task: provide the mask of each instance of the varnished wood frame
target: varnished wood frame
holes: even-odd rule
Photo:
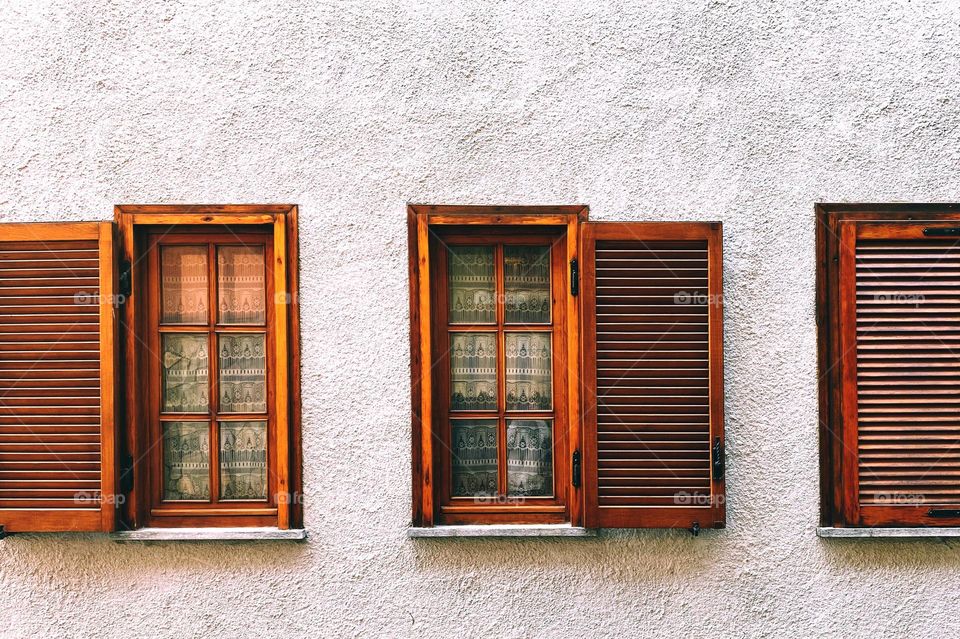
[[[722,239],[722,224],[718,222],[589,222],[581,228],[582,293],[581,297],[583,366],[582,371],[583,439],[584,463],[585,526],[589,528],[605,527],[654,528],[692,527],[695,521],[702,528],[725,528],[726,501],[725,478],[714,479],[712,455],[710,471],[711,480],[710,503],[705,506],[600,508],[598,504],[598,469],[596,397],[596,329],[595,248],[597,240],[683,241],[700,240],[707,241],[708,278],[709,419],[710,442],[720,439],[721,447],[725,445],[724,424]]]
[[[147,505],[149,501],[140,491],[149,485],[147,464],[138,461],[146,444],[142,428],[147,422],[141,397],[146,397],[145,376],[138,374],[141,369],[138,341],[145,335],[144,308],[137,296],[145,290],[146,276],[141,257],[146,230],[160,226],[230,226],[259,225],[271,228],[274,246],[274,300],[276,351],[275,389],[277,407],[287,406],[287,410],[277,410],[275,428],[278,465],[276,525],[282,529],[303,527],[301,430],[299,281],[298,224],[298,207],[294,205],[117,205],[115,209],[115,220],[119,228],[122,259],[132,265],[131,293],[122,310],[124,414],[123,444],[125,454],[132,457],[132,490],[126,497],[120,525],[127,530],[143,527],[148,520]],[[187,511],[183,517],[171,516],[165,520],[169,526],[261,526],[261,520],[244,512],[224,508],[219,515],[194,517]]]
[[[110,222],[74,222],[68,223],[16,223],[0,225],[3,241],[39,242],[73,240],[93,240],[98,242],[99,285],[100,379],[100,508],[54,509],[0,509],[0,523],[6,532],[110,532],[116,529],[118,500],[116,492],[117,410],[118,406],[117,381],[119,358],[115,300],[117,277],[115,240],[113,226]]]
[[[854,260],[853,251],[857,225],[868,222],[874,227],[892,224],[923,222],[960,222],[960,204],[948,203],[885,203],[819,203],[815,205],[816,229],[816,317],[818,340],[819,436],[820,468],[820,522],[822,526],[842,527],[899,526],[949,527],[960,525],[960,519],[926,517],[926,508],[903,506],[878,506],[860,507],[857,481],[856,428],[845,428],[844,423],[856,423],[856,376],[843,366],[844,341],[850,345],[852,327],[842,321],[845,303],[849,307],[849,294],[843,295],[844,288],[854,286],[852,281],[842,282],[840,273],[849,271]],[[843,403],[852,391],[853,400]],[[847,307],[847,317],[853,311]]]
[[[434,406],[433,377],[431,373],[433,317],[431,310],[431,270],[430,239],[433,228],[447,226],[487,227],[518,226],[565,226],[567,261],[578,257],[580,223],[588,218],[588,209],[584,206],[478,206],[407,205],[408,233],[411,343],[412,470],[412,520],[414,526],[432,526],[440,523],[436,480]],[[579,373],[579,330],[579,312],[577,299],[569,293],[569,277],[561,285],[566,287],[566,338],[568,363],[567,380],[568,440],[572,450],[581,442],[580,424]],[[574,488],[568,480],[567,507],[572,525],[582,525],[583,509],[583,488]],[[484,523],[536,522],[536,516],[523,517],[517,506],[503,506],[512,510],[502,515],[492,513],[484,519]],[[555,468],[570,464],[569,460],[555,459]]]

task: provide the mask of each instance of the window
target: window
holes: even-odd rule
[[[413,417],[413,525],[569,523],[586,527],[722,527],[724,523],[722,367],[721,239],[719,223],[589,223],[585,207],[409,207]]]
[[[0,522],[6,532],[198,527],[300,527],[299,376],[295,206],[117,206],[115,223],[0,225],[0,298],[5,311],[0,319]]]
[[[819,330],[820,393],[821,517],[824,526],[849,527],[894,526],[960,526],[960,398],[960,367],[955,350],[960,344],[960,292],[957,275],[960,268],[960,208],[955,205],[927,205],[823,204],[817,206],[817,318]]]

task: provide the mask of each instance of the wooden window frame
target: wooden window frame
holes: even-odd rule
[[[566,348],[566,414],[561,425],[559,412],[554,423],[555,434],[563,427],[569,451],[581,448],[579,350],[580,319],[578,298],[570,294],[569,261],[577,258],[579,247],[579,226],[589,213],[584,206],[468,206],[408,205],[409,282],[410,291],[412,435],[413,525],[427,527],[440,524],[481,523],[557,523],[562,521],[581,526],[583,518],[582,483],[575,487],[570,480],[570,455],[564,454],[565,460],[555,453],[555,486],[567,486],[564,504],[550,506],[507,505],[487,506],[482,512],[456,513],[449,509],[441,511],[443,487],[437,485],[445,473],[436,444],[439,437],[433,426],[437,410],[433,370],[436,321],[432,290],[442,278],[431,278],[431,273],[437,266],[431,251],[431,237],[438,231],[459,227],[463,229],[526,227],[545,229],[553,227],[565,235],[565,264],[561,265],[562,281],[553,281],[554,290],[564,292],[566,328],[563,332]]]
[[[120,529],[137,529],[148,525],[218,527],[274,525],[280,529],[301,528],[303,524],[302,487],[300,367],[300,340],[297,206],[293,205],[120,205],[115,207],[115,220],[119,230],[120,258],[125,265],[130,265],[129,294],[121,310],[121,336],[123,359],[123,389],[120,468],[118,472],[120,489],[127,496],[120,511]],[[276,511],[258,513],[250,508],[220,508],[204,516],[170,511],[161,523],[149,511],[151,496],[146,494],[151,470],[143,455],[148,439],[146,432],[148,376],[144,374],[141,343],[148,343],[146,298],[148,279],[145,241],[150,231],[162,228],[224,230],[230,227],[241,229],[262,229],[271,233],[274,253],[272,267],[274,291],[281,292],[272,299],[275,338],[273,382],[276,406],[274,427],[278,478],[276,484]]]
[[[926,516],[926,508],[876,507],[877,515],[864,518],[860,514],[855,465],[857,461],[855,424],[853,429],[844,429],[843,388],[850,381],[844,379],[842,364],[845,359],[842,344],[850,341],[850,335],[845,336],[841,292],[844,285],[840,277],[841,263],[852,259],[852,252],[843,250],[841,239],[843,225],[867,222],[886,223],[951,222],[960,221],[960,204],[862,203],[819,203],[815,205],[816,229],[816,319],[818,334],[820,497],[820,526],[833,527],[916,526],[933,527],[956,526],[960,521],[956,518],[935,518]]]

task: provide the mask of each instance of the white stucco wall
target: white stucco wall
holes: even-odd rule
[[[0,221],[110,219],[115,202],[292,202],[301,205],[304,447],[308,544],[119,545],[96,536],[15,536],[0,542],[0,637],[278,636],[590,636],[594,635],[923,637],[959,634],[960,541],[818,540],[818,509],[813,202],[818,201],[960,201],[960,6],[950,2],[713,1],[483,2],[158,2],[123,0],[112,2],[3,2],[0,8]],[[594,219],[724,221],[729,528],[693,538],[685,532],[617,532],[592,540],[409,540],[409,395],[405,208],[406,203],[587,203]]]

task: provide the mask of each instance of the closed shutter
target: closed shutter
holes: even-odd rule
[[[720,527],[724,526],[721,225],[717,223],[598,223],[583,225],[581,258],[583,262],[584,444],[585,524],[589,527]]]
[[[111,223],[0,224],[0,524],[6,532],[107,531],[114,529],[115,398],[114,393],[115,347],[113,234]]]
[[[842,368],[843,470],[843,506],[846,521],[861,525],[960,525],[960,226],[955,223],[888,223],[848,221],[840,223],[840,348]]]

